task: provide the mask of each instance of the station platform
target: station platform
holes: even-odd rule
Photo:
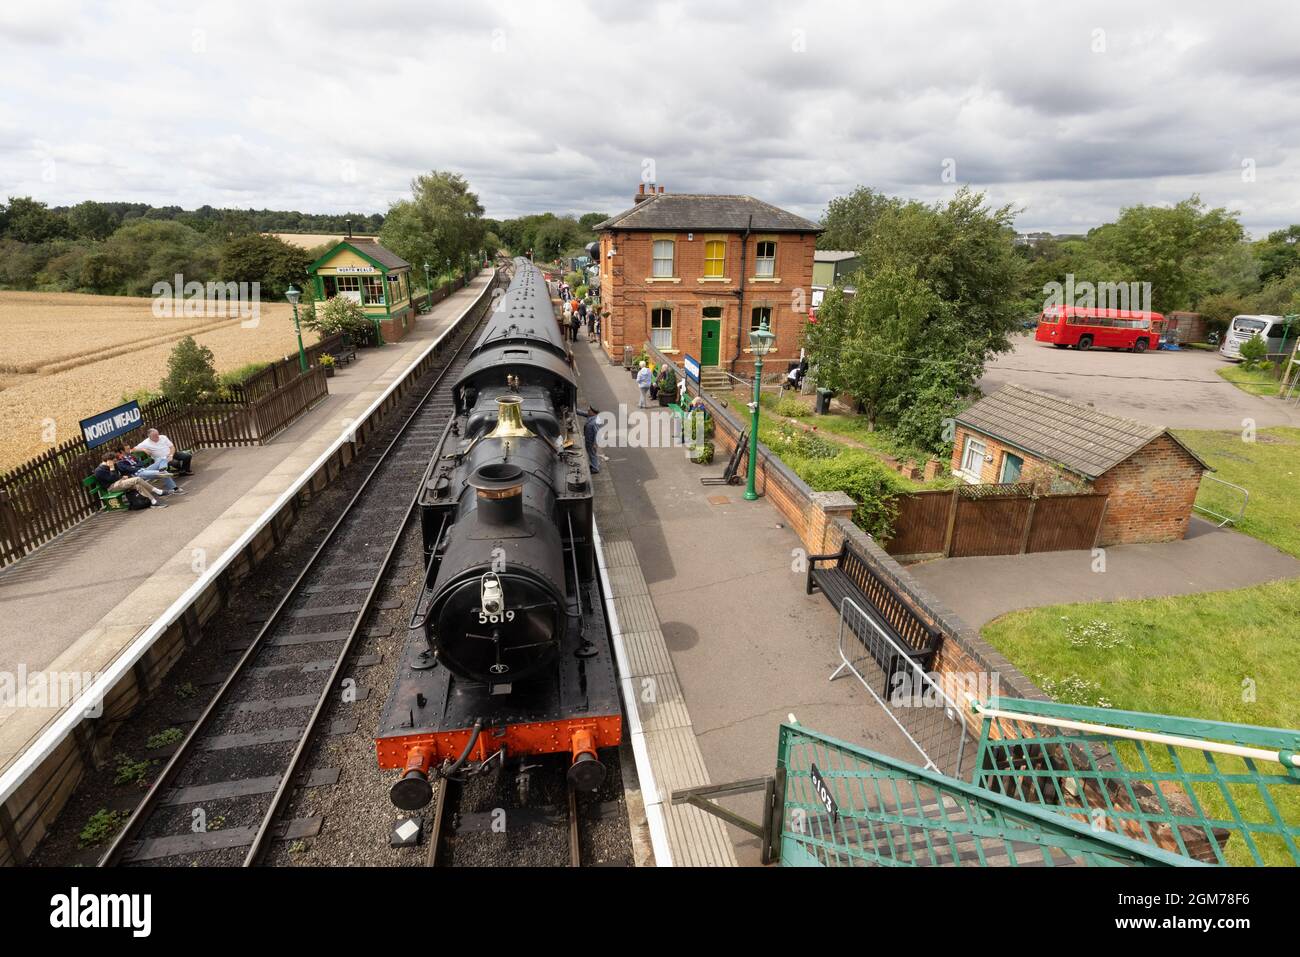
[[[758,839],[694,807],[669,805],[671,790],[766,776],[774,771],[779,724],[792,714],[803,725],[905,760],[916,761],[916,750],[859,683],[851,679],[827,680],[840,661],[835,647],[839,617],[824,596],[805,594],[805,575],[797,560],[802,543],[775,507],[763,500],[744,501],[743,486],[703,486],[699,478],[721,474],[723,462],[703,466],[690,462],[683,447],[627,447],[628,432],[636,432],[638,390],[627,370],[609,363],[597,346],[575,343],[581,398],[603,413],[603,453],[609,457],[595,479],[595,511],[604,547],[605,568],[629,669],[624,685],[636,698],[642,734],[653,771],[655,794],[643,783],[645,804],[659,804],[674,865],[758,865],[760,850]],[[761,820],[761,792],[719,802],[751,820]],[[668,409],[647,410],[652,417],[668,417]]]
[[[0,674],[18,675],[44,671],[78,675],[99,673],[193,585],[205,566],[227,551],[392,385],[403,377],[444,330],[474,302],[493,279],[488,269],[463,288],[435,305],[400,343],[358,351],[357,358],[328,380],[329,396],[267,445],[198,451],[194,458],[194,475],[182,481],[186,494],[166,497],[167,510],[98,513],[0,572]],[[49,708],[0,708],[0,770],[6,769],[53,717]]]

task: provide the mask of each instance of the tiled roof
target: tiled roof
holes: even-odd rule
[[[1205,468],[1211,468],[1166,429],[1103,413],[1093,408],[1043,393],[1016,386],[1007,386],[982,399],[956,417],[957,422],[1025,451],[1048,462],[1060,465],[1089,479],[1097,478],[1162,435],[1167,434]]]
[[[696,230],[743,231],[752,219],[752,230],[758,232],[821,232],[821,227],[815,223],[765,202],[744,195],[724,195],[656,193],[629,209],[598,224],[595,230]]]
[[[354,237],[343,240],[359,251],[364,253],[388,268],[392,269],[406,267],[412,265],[395,253],[383,246],[375,239]]]

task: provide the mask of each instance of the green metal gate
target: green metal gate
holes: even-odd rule
[[[973,781],[975,785],[1103,831],[1122,834],[1200,862],[1234,865],[1283,865],[1300,863],[1300,731],[1045,702],[995,698],[973,709],[984,718]]]

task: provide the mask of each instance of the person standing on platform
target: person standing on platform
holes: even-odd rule
[[[601,456],[598,449],[597,440],[600,427],[599,411],[590,406],[586,412],[579,410],[578,414],[587,418],[584,427],[584,443],[589,458],[590,470],[593,474],[599,473]]]
[[[636,381],[640,392],[639,409],[644,409],[648,407],[651,386],[653,381],[653,375],[645,361],[641,361],[639,370],[636,377]]]

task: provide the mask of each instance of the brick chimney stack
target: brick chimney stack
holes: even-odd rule
[[[643,182],[639,184],[637,193],[634,197],[634,205],[638,204],[649,198],[654,191],[654,187],[652,184],[650,194],[647,194],[646,189],[646,184]]]

